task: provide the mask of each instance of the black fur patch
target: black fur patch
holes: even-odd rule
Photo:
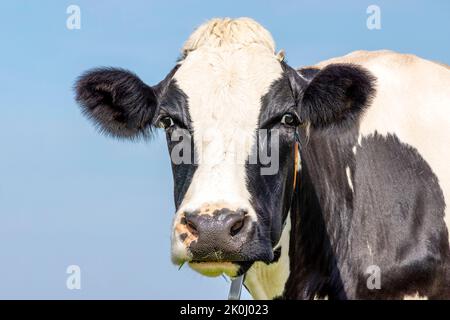
[[[302,171],[299,178],[301,182],[296,191],[297,195],[291,211],[292,227],[289,253],[291,270],[284,294],[286,299],[312,299],[316,296],[332,299],[398,299],[406,295],[419,295],[431,298],[450,298],[450,273],[448,235],[444,221],[444,199],[437,179],[428,165],[415,149],[402,143],[394,136],[383,137],[379,135],[363,138],[355,156],[351,149],[357,142],[357,129],[353,128],[346,135],[312,130],[307,144],[306,137],[302,134]],[[381,271],[381,289],[368,289],[366,270],[371,265],[377,265]],[[346,166],[350,169],[354,193],[349,187],[346,174]]]
[[[122,69],[108,68],[99,68],[88,71],[77,80],[75,88],[77,101],[81,106],[83,114],[94,121],[101,131],[114,137],[131,138],[142,136],[148,136],[151,122],[154,116],[157,104],[157,98],[155,90],[144,83],[134,74],[128,71]]]
[[[304,91],[300,106],[301,117],[310,123],[313,128],[323,128],[331,126],[338,126],[351,127],[358,116],[364,109],[368,107],[375,92],[374,86],[375,78],[366,70],[359,66],[348,64],[331,64],[315,74],[311,81]]]
[[[274,175],[261,175],[261,168],[265,166],[259,162],[256,164],[246,164],[247,185],[251,198],[252,205],[258,217],[258,246],[267,251],[271,255],[269,262],[273,260],[273,248],[278,242],[280,238],[283,224],[290,208],[293,193],[294,163],[295,126],[287,126],[280,123],[282,116],[286,113],[291,113],[295,115],[297,110],[294,96],[290,86],[288,74],[284,73],[281,78],[273,82],[269,90],[261,99],[261,109],[258,121],[258,128],[268,130],[268,139],[271,139],[271,130],[277,130],[279,134],[279,149],[277,154],[279,162],[279,169]],[[253,149],[259,151],[261,142],[258,138]],[[272,153],[269,147],[267,152]]]
[[[160,104],[159,102],[158,114],[170,116],[174,121],[176,126],[166,131],[166,137],[169,154],[171,154],[174,147],[180,141],[172,141],[171,138],[174,130],[183,130],[184,134],[182,139],[189,139],[183,143],[191,143],[191,149],[190,162],[177,164],[171,161],[174,183],[174,198],[176,209],[178,209],[191,182],[198,165],[196,163],[194,156],[194,147],[193,130],[191,124],[192,123],[189,111],[189,104],[187,95],[178,87],[176,80],[172,79],[166,87],[159,97]],[[157,116],[155,120],[159,117]]]

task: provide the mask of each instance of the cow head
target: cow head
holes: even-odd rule
[[[180,60],[167,77],[155,86],[148,86],[135,75],[122,69],[94,69],[81,76],[76,84],[76,98],[85,114],[105,133],[117,137],[130,139],[149,136],[155,127],[165,130],[172,163],[176,212],[172,232],[172,259],[177,265],[188,261],[191,267],[204,274],[214,276],[224,273],[233,276],[243,273],[256,261],[271,262],[274,258],[274,248],[279,240],[294,194],[298,158],[296,134],[307,134],[310,129],[323,130],[332,127],[344,127],[358,115],[372,90],[370,77],[363,69],[349,65],[331,65],[319,71],[311,78],[307,79],[286,64],[280,54],[275,54],[275,45],[269,32],[251,19],[215,19],[199,27],[190,37],[184,46]]]

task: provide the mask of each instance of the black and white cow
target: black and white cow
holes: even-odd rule
[[[449,143],[450,111],[450,70],[445,66],[413,56],[384,51],[374,52],[357,52],[296,71],[283,61],[283,54],[275,54],[275,45],[269,32],[250,18],[211,20],[198,28],[185,43],[180,60],[164,80],[151,88],[133,74],[121,69],[94,69],[81,76],[76,85],[76,98],[85,114],[104,132],[116,137],[135,138],[148,136],[154,127],[163,127],[167,134],[168,146],[172,156],[178,145],[172,138],[175,132],[184,131],[183,141],[192,147],[192,152],[179,154],[190,161],[172,161],[176,210],[172,234],[172,258],[175,264],[187,262],[193,269],[210,276],[225,274],[232,277],[245,273],[245,285],[255,298],[313,299],[317,298],[344,299],[425,297],[432,298],[450,298],[450,250],[447,227],[450,219],[445,203],[450,197]],[[268,165],[259,158],[254,163],[247,159],[264,144],[273,156],[277,150],[277,171],[271,174],[261,174]],[[267,147],[277,132],[277,148]],[[236,162],[236,155],[248,160]],[[267,140],[258,134],[265,130]],[[201,149],[201,160],[195,153]]]

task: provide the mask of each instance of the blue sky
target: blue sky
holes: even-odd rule
[[[229,285],[223,278],[205,278],[186,267],[179,270],[170,263],[170,226],[174,210],[172,191],[173,185],[168,154],[162,133],[152,141],[135,143],[113,140],[98,134],[88,121],[82,117],[74,101],[72,88],[75,78],[84,70],[97,66],[115,66],[133,70],[147,83],[154,84],[163,78],[174,64],[182,44],[195,27],[213,17],[232,16],[248,16],[257,20],[273,33],[278,49],[285,49],[288,62],[293,66],[308,65],[358,49],[388,49],[415,54],[428,59],[449,63],[450,1],[282,1],[192,1],[31,1],[9,0],[0,3],[0,190],[0,298],[113,299],[167,299],[196,298],[219,299],[226,297]],[[381,30],[367,30],[366,25],[366,9],[371,3],[381,7]],[[66,285],[66,267],[74,264],[81,267],[81,290],[67,290]],[[71,3],[81,7],[81,30],[66,29],[66,9]]]

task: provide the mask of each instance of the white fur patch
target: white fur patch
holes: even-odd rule
[[[246,178],[245,160],[250,154],[254,141],[261,105],[261,97],[267,93],[273,81],[281,77],[282,68],[274,52],[274,43],[269,33],[251,19],[215,19],[197,29],[189,39],[183,49],[186,55],[174,77],[179,87],[188,96],[189,110],[194,131],[193,138],[197,154],[201,156],[200,163],[182,202],[179,212],[186,210],[196,210],[206,204],[214,204],[219,203],[248,210],[250,216],[256,221],[256,215],[250,204],[250,195],[246,185]]]
[[[279,54],[275,55],[275,43],[270,33],[258,23],[250,18],[243,17],[238,19],[224,18],[218,18],[212,19],[198,27],[190,36],[183,46],[182,52],[185,57],[191,52],[203,47],[222,48],[232,45],[236,45],[244,47],[248,47],[254,45],[258,45],[267,48],[271,54],[275,56],[278,61],[280,60]]]
[[[347,167],[345,168],[348,184],[349,186],[352,191],[353,193],[354,191],[352,180],[351,173],[349,166],[345,166]]]

